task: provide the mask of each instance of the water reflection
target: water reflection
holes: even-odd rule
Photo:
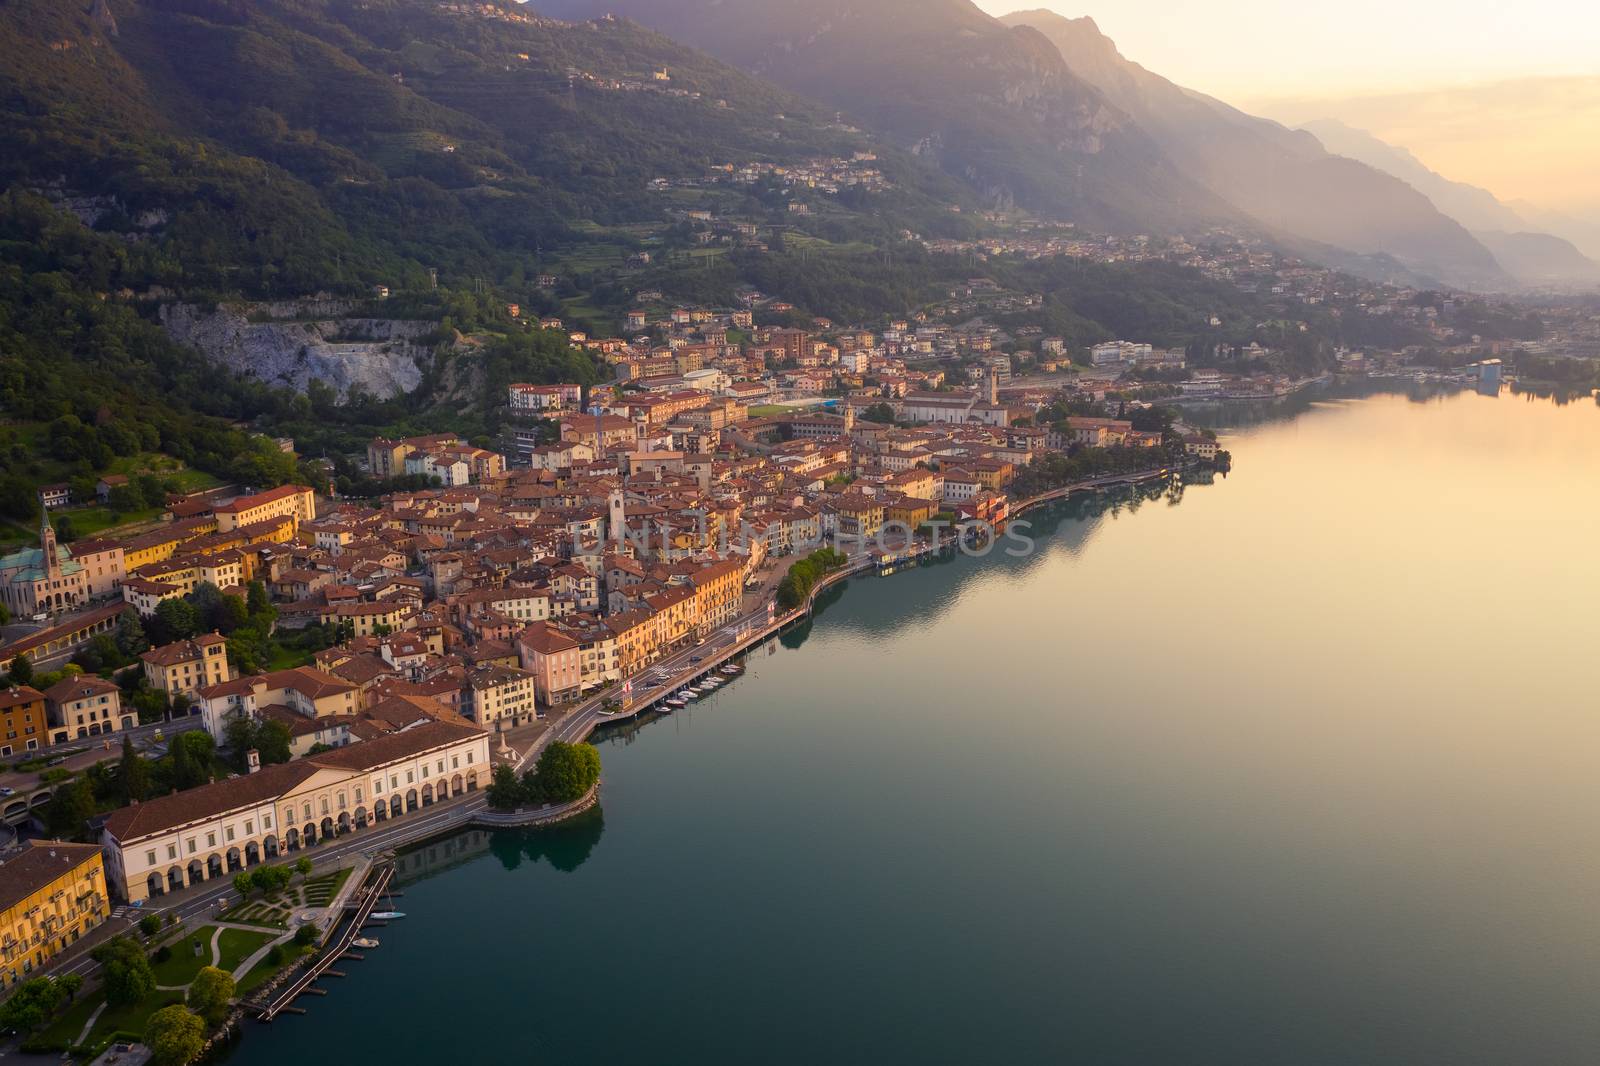
[[[494,831],[489,849],[506,871],[516,870],[526,861],[532,865],[545,860],[555,870],[567,873],[574,871],[590,857],[604,832],[604,817],[602,807],[598,804],[585,812],[551,827]]]

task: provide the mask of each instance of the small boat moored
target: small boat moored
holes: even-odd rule
[[[370,914],[369,918],[376,920],[396,920],[406,917],[405,913],[396,911],[377,911]]]
[[[371,949],[379,947],[380,943],[377,939],[364,937],[357,937],[351,941],[353,947],[365,949]]]

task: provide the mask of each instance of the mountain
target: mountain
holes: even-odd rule
[[[1146,131],[1170,159],[1240,211],[1277,233],[1346,250],[1361,256],[1388,256],[1413,272],[1470,287],[1505,285],[1509,281],[1490,251],[1463,226],[1414,188],[1379,168],[1329,151],[1314,138],[1245,113],[1211,97],[1187,90],[1125,58],[1089,17],[1068,19],[1046,9],[1013,13],[999,20],[1009,26],[1035,28],[1059,50],[1068,67]]]
[[[1405,148],[1388,144],[1370,133],[1329,118],[1302,123],[1301,128],[1313,134],[1330,151],[1362,162],[1406,182],[1425,195],[1441,210],[1471,230],[1521,232],[1529,226],[1517,213],[1487,190],[1469,184],[1448,179],[1430,169]]]
[[[1499,262],[1518,279],[1532,286],[1580,286],[1588,288],[1600,283],[1600,263],[1583,255],[1571,242],[1547,233],[1490,231],[1480,230],[1475,234],[1494,254]]]
[[[154,284],[270,297],[315,292],[365,293],[375,284],[422,286],[430,269],[449,280],[531,278],[551,250],[595,241],[592,226],[621,227],[667,220],[669,203],[648,189],[651,180],[701,180],[711,165],[752,162],[790,164],[811,158],[875,152],[897,189],[873,209],[948,217],[943,202],[960,194],[954,183],[905,155],[837,125],[831,112],[634,24],[614,21],[574,25],[537,17],[510,0],[449,5],[417,0],[100,0],[10,0],[0,5],[0,99],[0,184],[49,192],[100,229],[154,245],[164,253]]]
[[[1585,218],[1558,211],[1553,211],[1524,200],[1511,201],[1509,206],[1536,229],[1559,236],[1569,241],[1588,257],[1600,260],[1600,217]]]
[[[1243,221],[1238,211],[1185,174],[1136,123],[1070,69],[1046,39],[1031,28],[1010,28],[983,13],[967,0],[739,0],[539,0],[540,9],[559,16],[626,15],[832,107],[971,184],[991,207],[1016,205],[1070,219],[1092,230],[1108,232],[1175,231]]]
[[[1584,237],[1582,225],[1558,216],[1534,216],[1538,209],[1525,206],[1521,212],[1480,187],[1446,178],[1429,168],[1404,147],[1392,145],[1369,133],[1329,118],[1302,123],[1302,128],[1316,136],[1330,151],[1356,159],[1404,181],[1424,194],[1442,211],[1472,231],[1509,273],[1528,284],[1591,284],[1600,278],[1600,264],[1589,258],[1572,241]],[[1600,228],[1590,236],[1589,255],[1600,254]]]

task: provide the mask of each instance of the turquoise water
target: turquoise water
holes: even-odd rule
[[[230,1063],[533,1061],[757,1063],[1416,1064],[1591,1063],[1600,1053],[1600,867],[1594,856],[1600,729],[1594,679],[1600,563],[1600,410],[1464,393],[1423,403],[1396,396],[1326,403],[1224,434],[1237,464],[1228,478],[1150,497],[1125,495],[1036,515],[1038,551],[1026,559],[963,560],[847,585],[812,626],[756,653],[745,678],[685,712],[602,738],[604,805],[581,824],[545,833],[468,834],[424,848],[400,904],[409,915],[302,1016],[248,1028]]]

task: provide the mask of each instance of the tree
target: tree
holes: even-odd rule
[[[599,780],[601,765],[597,749],[588,744],[572,744],[556,741],[548,745],[541,754],[535,769],[534,778],[543,801],[551,803],[565,803],[574,801],[585,795]]]
[[[135,750],[131,737],[125,736],[123,742],[119,773],[125,797],[129,802],[141,801],[147,797],[149,786],[149,767],[145,760]]]
[[[242,902],[247,901],[255,886],[255,880],[253,872],[247,871],[242,871],[235,874],[232,880],[235,889],[239,894]]]
[[[153,913],[143,915],[138,924],[141,931],[146,937],[152,937],[158,933],[162,926],[161,915]]]
[[[12,661],[9,672],[9,679],[12,686],[27,685],[33,680],[33,671],[31,662],[26,654],[19,654]]]
[[[87,778],[80,778],[58,788],[45,810],[45,821],[52,835],[63,838],[79,838],[86,832],[85,824],[97,811],[91,784]]]
[[[216,744],[205,730],[188,730],[173,738],[171,745],[173,783],[182,791],[207,783],[211,778]]]
[[[23,1034],[30,1033],[42,1027],[81,984],[81,978],[77,978],[77,984],[68,987],[65,978],[56,981],[45,976],[24,982],[0,1008],[0,1029],[14,1029]]]
[[[315,925],[307,924],[299,927],[296,931],[294,938],[295,943],[303,947],[312,945],[319,939],[320,933]]]
[[[294,866],[294,870],[303,878],[307,878],[311,874],[313,867],[313,863],[309,858],[302,856],[295,861]]]
[[[120,613],[114,639],[117,647],[124,656],[131,659],[149,648],[149,643],[140,617],[136,609],[130,607]]]
[[[488,805],[499,810],[513,810],[520,806],[525,798],[523,786],[510,766],[502,764],[495,767],[491,776],[491,781],[486,791]]]
[[[199,1057],[204,1046],[205,1024],[199,1016],[183,1005],[174,1004],[153,1013],[148,1020],[143,1040],[152,1053],[152,1061],[159,1066],[186,1066]]]
[[[292,757],[292,735],[287,725],[276,720],[268,720],[261,723],[256,731],[255,746],[263,765],[272,765],[290,762]]]
[[[134,940],[126,936],[117,936],[93,950],[92,957],[102,965],[107,1001],[114,1006],[136,1004],[152,994],[155,989],[155,977],[143,948]]]
[[[58,543],[63,544],[69,544],[77,539],[77,534],[70,515],[63,515],[55,522],[55,532]]]
[[[190,638],[200,630],[200,613],[194,604],[183,598],[164,599],[157,607],[155,617],[162,631],[163,643]]]
[[[236,992],[235,981],[229,973],[217,967],[207,966],[201,969],[189,986],[187,1000],[189,1007],[199,1014],[212,1026],[220,1024]]]

